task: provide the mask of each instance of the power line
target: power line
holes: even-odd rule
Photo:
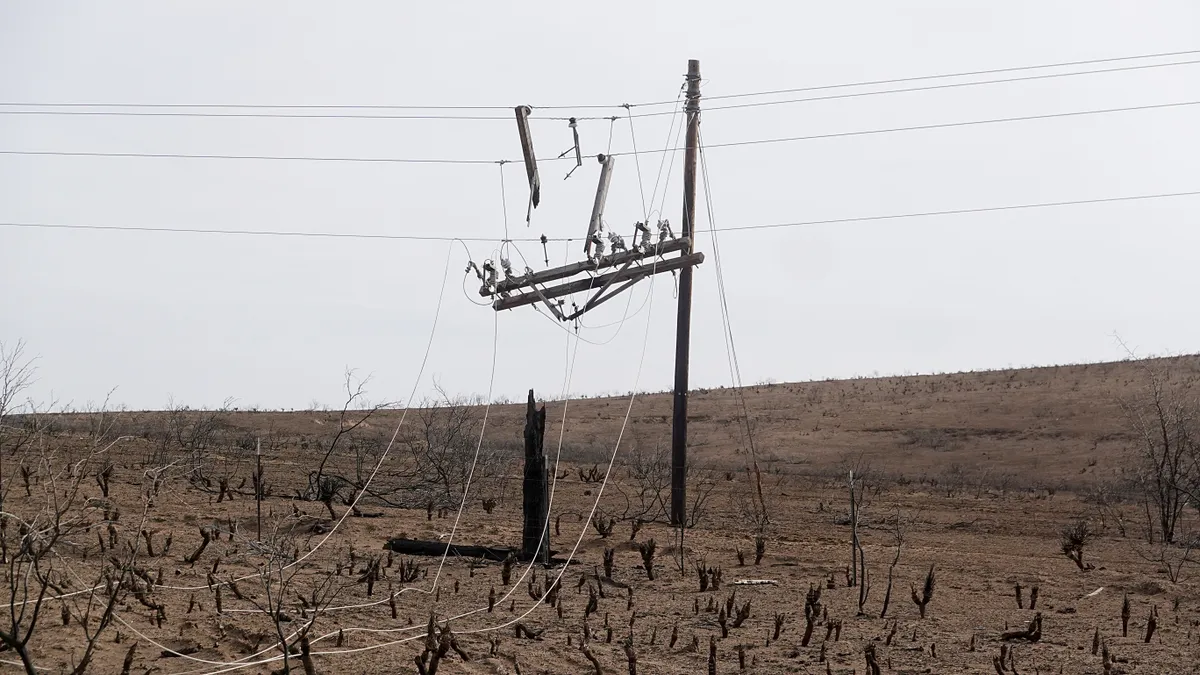
[[[708,144],[705,149],[804,141],[813,140],[927,130],[1027,121],[1067,118],[1071,117],[1173,108],[1200,105],[1200,101],[1185,101],[1171,103],[1065,112],[942,123],[832,133]],[[658,152],[661,150],[646,150],[645,152]],[[630,153],[612,153],[616,156]]]
[[[514,105],[411,105],[371,104],[260,104],[238,103],[139,103],[87,102],[0,102],[0,107],[98,108],[109,107],[170,110],[187,109],[214,109],[247,110],[251,109],[304,110],[452,111],[511,111]],[[706,101],[816,91],[832,89],[900,83],[1065,67],[1090,65],[1157,58],[1167,58],[1200,54],[1198,49],[1057,62],[1020,66],[871,80],[718,95],[706,95]],[[531,105],[534,110],[615,109],[629,107],[648,107],[674,105],[674,99],[625,104]],[[512,119],[507,116],[498,119]]]
[[[993,206],[861,216],[839,218],[698,229],[696,233],[717,232],[736,232],[878,221],[1047,208],[1200,196],[1200,190],[1119,196],[1084,199],[1012,204]],[[380,240],[449,242],[455,241],[495,243],[500,239],[486,237],[357,233],[311,232],[297,231],[185,228],[26,222],[0,222],[0,227],[76,230],[255,236],[280,237],[302,237]],[[541,242],[540,238],[514,238],[507,241],[527,243]],[[582,238],[559,238],[547,238],[547,242],[569,242],[582,240]]]
[[[256,112],[207,112],[148,110],[86,110],[70,109],[68,110],[0,110],[0,115],[57,116],[149,117],[222,118],[352,119],[401,120],[454,120],[477,121],[513,121],[513,116],[487,115],[449,115],[322,113],[308,113],[304,114]],[[549,119],[543,118],[531,117],[531,119]]]
[[[1200,64],[1200,59],[1168,63],[1131,66],[1099,70],[1064,73],[1058,73],[978,81],[930,85],[877,91],[857,92],[811,97],[707,107],[705,112],[750,108],[820,101],[845,99],[903,93],[961,88],[988,85],[1090,75],[1188,65]],[[644,117],[668,114],[663,111],[639,115]]]
[[[1024,210],[1108,203],[1139,201],[1194,196],[1200,196],[1200,190],[1179,192],[1122,196],[1099,198],[1005,205],[997,206],[930,211],[818,220],[802,221],[755,225],[724,227],[715,230],[719,232],[730,232],[853,223],[912,218],[960,215],[1017,210]],[[701,233],[706,230],[696,230]]]
[[[427,164],[492,165],[512,162],[513,160],[435,158],[405,158],[334,156],[285,156],[169,153],[105,152],[47,151],[32,151],[0,150],[0,155],[41,156],[134,158],[171,159],[251,160],[262,161],[296,161],[342,163],[380,163]],[[554,157],[537,161],[557,161]]]
[[[460,237],[424,235],[382,234],[342,232],[317,232],[272,230],[264,231],[237,229],[183,228],[148,226],[97,225],[79,224],[11,222],[0,222],[1,227],[105,231],[172,233],[190,234],[317,238],[440,242],[460,241],[478,243],[496,243],[503,240],[496,237]],[[516,238],[508,241],[525,242],[540,242],[540,238]],[[571,241],[562,239],[548,239],[548,241]]]
[[[706,101],[746,97],[774,95],[805,92],[839,88],[903,83],[926,80],[994,74],[1061,67],[1076,66],[1154,58],[1164,58],[1200,54],[1200,50],[1185,50],[1179,51],[1071,61],[1033,65],[939,74],[833,84],[752,92],[710,96],[706,95]]]
[[[0,107],[104,108],[177,109],[231,109],[322,110],[390,110],[432,111],[441,110],[466,111],[513,111],[515,105],[402,105],[380,104],[263,104],[227,103],[114,103],[80,102],[0,102]],[[532,105],[528,106],[535,110],[614,109],[663,105],[671,102],[646,102],[634,104]]]
[[[136,110],[79,110],[94,104],[34,104],[0,103],[0,115],[59,116],[110,116],[216,118],[337,119],[495,121],[512,122],[512,115],[382,114],[246,112],[208,112],[178,111],[177,108],[218,109],[245,109],[258,106],[239,105],[227,106],[208,104],[192,106],[181,104],[96,104],[92,107],[130,107]],[[1103,74],[1199,64],[1199,60],[1146,64],[1076,72],[1055,73],[977,81],[918,86],[877,91],[855,92],[791,99],[714,106],[706,108],[706,112],[908,93]],[[331,110],[336,109],[393,109],[393,106],[278,106],[279,109]],[[611,120],[615,117],[547,117],[531,116],[530,119],[545,121],[588,121]],[[594,107],[626,108],[627,118],[671,115],[672,110],[634,114],[630,111],[636,104]],[[3,110],[4,106],[64,107],[68,110]],[[863,86],[858,84],[821,86],[782,91],[794,92]],[[759,92],[712,97],[708,99],[723,99],[770,95],[778,92]],[[924,80],[951,76],[924,76],[915,78],[905,78],[901,81]],[[492,106],[480,106],[474,109],[493,110]],[[410,109],[440,109],[414,107]]]
[[[378,157],[296,156],[112,152],[43,151],[39,150],[0,150],[0,155],[33,156],[96,157],[174,159],[254,160],[271,161],[303,161],[324,162],[485,165],[521,161],[508,159],[397,158]],[[706,149],[793,142],[859,136],[1041,120],[1175,108],[1200,105],[1200,100],[1157,104],[995,118],[876,129],[860,130],[800,136],[715,143],[707,145]],[[613,152],[611,156],[625,156],[678,151],[677,145],[672,147],[654,148],[637,151]],[[573,158],[539,157],[538,162],[568,161]]]

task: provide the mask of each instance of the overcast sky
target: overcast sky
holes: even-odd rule
[[[690,58],[700,59],[705,97],[1200,48],[1200,5],[1193,0],[1036,2],[485,2],[0,2],[0,102],[540,106],[673,101]],[[375,399],[406,399],[421,363],[449,254],[449,280],[421,393],[436,380],[449,392],[485,394],[489,387],[494,311],[478,302],[474,278],[462,288],[467,249],[451,243],[16,228],[0,225],[0,341],[24,340],[40,361],[34,397],[81,404],[105,398],[137,408],[217,404],[232,395],[241,406],[294,407],[337,402],[344,368],[372,375],[369,392]],[[1144,353],[1200,351],[1200,196],[1141,201],[731,232],[719,238],[734,335],[745,382],[1067,363],[1122,358],[1114,332]],[[714,219],[700,211],[699,226],[743,226],[1200,190],[1199,107],[1175,108],[711,149],[707,154]],[[0,155],[0,222],[462,236],[504,238],[499,166]],[[475,111],[501,120],[311,119],[0,114],[0,150],[515,160],[521,153],[510,110]],[[701,127],[707,144],[1200,100],[1200,64],[707,112]],[[674,340],[674,281],[667,274],[588,315],[570,390],[575,394],[670,389]],[[585,232],[598,173],[595,153],[612,152],[666,148],[669,116],[580,123],[585,165],[564,181],[568,163],[544,163],[542,205],[525,226],[527,187],[519,163],[504,168],[511,236],[579,237]],[[555,398],[563,387],[568,333],[529,307],[499,314],[494,394],[516,398],[529,387]],[[698,387],[730,383],[710,238],[701,234],[697,247],[710,258],[696,273],[692,381]],[[644,213],[635,157],[619,157],[605,220],[626,234]],[[706,106],[1199,59],[1191,56],[702,103]],[[679,225],[681,209],[681,154],[650,207]],[[537,154],[551,157],[572,145],[565,121],[534,121]],[[640,155],[644,199],[650,203],[662,155]],[[580,257],[577,243],[550,245],[552,265]],[[540,244],[518,244],[535,269],[545,266]],[[482,263],[499,244],[469,243],[470,257]],[[624,115],[619,107],[534,114]],[[632,107],[633,114],[672,110],[668,107]]]

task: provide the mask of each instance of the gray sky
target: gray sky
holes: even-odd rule
[[[672,100],[690,58],[700,58],[707,96],[1200,48],[1200,5],[1192,1],[729,3],[472,3],[0,2],[0,99],[4,102],[470,105],[577,105]],[[422,392],[436,379],[451,393],[487,392],[494,311],[469,303],[461,288],[467,254],[459,244],[0,228],[0,340],[24,339],[40,360],[35,396],[83,404],[116,387],[114,402],[160,408],[169,400],[208,406],[234,395],[242,406],[295,407],[338,400],[343,368],[373,375],[372,397],[403,400],[417,375],[449,252],[449,282]],[[1145,353],[1200,350],[1198,196],[1171,199],[724,233],[720,239],[732,323],[745,382],[972,369],[1121,358],[1114,331]],[[707,152],[716,226],[724,227],[1200,190],[1200,132],[1196,106],[1056,119],[714,149]],[[504,237],[497,165],[417,165],[0,155],[0,222]],[[499,121],[217,118],[0,115],[0,150],[500,159],[521,155],[510,111]],[[1198,100],[1200,64],[1117,73],[708,112],[702,126],[706,144]],[[674,333],[673,281],[668,274],[588,316],[582,344],[570,388],[575,394],[670,389]],[[500,314],[495,394],[515,397],[531,386],[552,397],[563,388],[567,333],[529,308]],[[567,182],[565,163],[542,164],[543,202],[528,229],[523,220],[527,190],[519,163],[505,168],[512,236],[579,237],[585,232],[599,166],[591,159]],[[692,382],[698,387],[730,383],[709,236],[701,234],[698,247],[710,257],[696,275]],[[622,233],[643,216],[636,163],[620,157],[605,218]],[[565,122],[534,122],[537,154],[550,157],[571,145]],[[638,149],[664,149],[671,117],[635,119]],[[591,157],[608,146],[610,122],[581,122],[582,151]],[[680,155],[665,194],[664,216],[680,224]],[[639,157],[648,201],[661,154]],[[612,126],[612,151],[631,149],[629,122]],[[579,256],[579,244],[551,246],[552,263]],[[543,266],[540,245],[519,245],[536,269]],[[474,260],[489,258],[497,244],[471,243]],[[647,358],[638,378],[638,354],[648,336]],[[619,110],[578,110],[581,115],[624,114]]]

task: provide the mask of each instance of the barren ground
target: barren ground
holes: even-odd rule
[[[336,412],[232,413],[227,421],[234,433],[275,434],[264,464],[275,489],[262,505],[264,528],[286,528],[303,558],[284,600],[289,635],[303,624],[300,599],[322,580],[340,587],[331,609],[320,614],[311,632],[316,673],[413,673],[430,613],[450,623],[470,663],[450,653],[440,673],[514,673],[592,673],[579,648],[589,585],[604,589],[588,624],[591,649],[608,673],[627,672],[622,640],[632,632],[639,673],[704,673],[710,636],[717,637],[717,673],[739,673],[738,646],[744,645],[746,673],[865,673],[864,646],[874,643],[884,673],[994,673],[1002,632],[1043,616],[1043,637],[1036,643],[1010,642],[1016,673],[1102,673],[1101,656],[1091,654],[1096,630],[1119,660],[1113,673],[1200,673],[1200,565],[1185,566],[1179,583],[1171,582],[1142,535],[1145,517],[1132,502],[1101,513],[1085,496],[1131,474],[1133,441],[1117,400],[1142,386],[1136,364],[1124,363],[750,387],[744,391],[770,520],[762,563],[753,564],[753,527],[742,514],[751,483],[741,405],[732,390],[708,390],[692,396],[692,461],[711,469],[715,484],[704,519],[685,533],[686,570],[679,573],[675,531],[658,522],[646,524],[631,542],[631,522],[620,522],[607,539],[576,515],[589,513],[601,484],[581,482],[577,468],[605,467],[630,399],[571,400],[564,433],[564,469],[554,494],[552,549],[562,558],[580,541],[572,566],[544,568],[517,563],[505,587],[499,562],[472,566],[464,559],[416,559],[423,572],[409,585],[397,580],[398,554],[369,595],[359,577],[390,536],[443,540],[455,524],[453,507],[441,514],[363,502],[362,510],[380,517],[348,517],[324,540],[331,521],[322,503],[290,499],[322,453],[301,445],[330,437]],[[89,672],[118,673],[130,644],[137,643],[130,673],[218,673],[238,660],[276,656],[274,625],[253,603],[266,600],[266,589],[256,571],[255,501],[244,494],[223,501],[179,478],[169,479],[145,509],[145,466],[164,414],[141,413],[121,423],[142,435],[115,445],[110,500],[102,500],[96,482],[82,483],[90,505],[73,513],[92,526],[58,547],[55,565],[64,592],[86,590],[99,576],[106,507],[119,507],[119,553],[141,528],[154,533],[155,557],[141,552],[137,565],[162,579],[148,595],[166,611],[160,627],[155,611],[128,595],[104,636]],[[628,452],[650,453],[669,444],[670,396],[639,395],[600,511],[620,517],[634,483],[621,459]],[[491,514],[469,496],[455,535],[456,542],[513,547],[520,542],[520,466]],[[30,645],[33,660],[43,671],[68,672],[85,645],[77,618],[63,626],[60,600],[48,600]],[[862,615],[857,614],[859,589],[846,586],[851,546],[845,469],[869,466],[861,531],[871,587]],[[516,405],[492,407],[484,440],[519,447],[526,408]],[[1084,551],[1094,570],[1080,571],[1060,550],[1060,530],[1083,517],[1099,535]],[[29,497],[6,457],[6,511],[36,513],[45,495],[35,484]],[[736,589],[736,607],[750,603],[750,618],[722,638],[716,610]],[[805,594],[812,584],[820,588],[824,614],[803,648]],[[888,614],[880,618],[898,517],[904,537]],[[535,606],[528,582],[542,586],[562,572],[560,607]],[[910,596],[933,565],[937,584],[923,620]],[[695,562],[723,568],[721,589],[699,592]],[[546,452],[553,462],[563,407],[547,404]],[[1180,381],[1200,377],[1200,357],[1162,361]],[[82,417],[64,421],[57,443],[86,446]],[[221,614],[206,580],[218,560],[216,580],[247,577],[222,593]],[[655,580],[648,580],[636,543],[656,540]],[[205,525],[222,531],[193,565],[182,561],[198,544]],[[606,547],[615,548],[612,583],[595,579]],[[372,417],[365,429],[391,432],[399,412]],[[1126,594],[1132,606],[1127,638],[1122,636],[1120,612]],[[332,460],[339,471],[352,474],[354,457],[346,452]],[[251,474],[249,462],[233,464],[234,488]],[[516,620],[541,634],[537,640],[515,637]],[[275,661],[233,672],[266,673],[282,667]],[[1158,629],[1147,645],[1145,624],[1153,607]],[[74,613],[86,606],[85,593],[67,598]],[[769,579],[777,585],[734,586],[741,579]],[[1024,586],[1025,609],[1018,607],[1013,593],[1015,583]],[[773,640],[776,613],[786,616],[781,636]],[[1194,508],[1181,529],[1200,530]],[[1040,589],[1036,610],[1029,609],[1029,588]],[[393,619],[387,590],[400,591]],[[841,622],[840,637],[825,637],[833,622]],[[486,610],[491,589],[498,598],[493,611]],[[165,556],[161,547],[169,532],[174,540]],[[1123,514],[1125,537],[1112,517]],[[354,550],[354,573],[343,569]],[[187,656],[164,657],[164,646]]]

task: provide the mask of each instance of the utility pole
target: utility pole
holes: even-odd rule
[[[255,491],[256,511],[256,533],[258,542],[262,542],[261,531],[261,511],[262,487],[261,439],[256,437],[256,448],[255,452],[256,466],[256,478],[254,487]]]
[[[680,269],[679,281],[672,431],[672,463],[671,524],[683,528],[686,522],[686,483],[688,387],[693,270],[690,265]],[[695,231],[695,210],[697,153],[699,140],[700,94],[700,68],[698,60],[688,60],[686,100],[687,127],[684,172],[683,237],[688,243],[682,255],[693,254]]]

